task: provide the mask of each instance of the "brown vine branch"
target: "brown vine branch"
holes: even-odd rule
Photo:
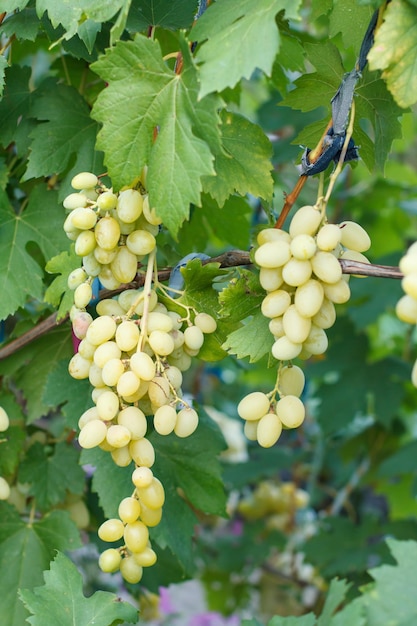
[[[5,359],[19,350],[67,321],[69,315],[57,320],[57,313],[54,313],[25,333],[0,349],[0,360]],[[382,278],[401,279],[403,276],[398,267],[362,263],[350,260],[339,259],[343,273]],[[221,268],[229,268],[252,265],[249,252],[238,250],[230,250],[218,256],[202,261],[203,266],[209,263],[219,263]],[[102,290],[100,293],[100,300],[112,297],[129,288],[139,288],[144,285],[145,275],[140,273],[133,282],[121,286],[115,290]],[[158,271],[158,279],[162,282],[168,280],[173,268],[165,268]]]

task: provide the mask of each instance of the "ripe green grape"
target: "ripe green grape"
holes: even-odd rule
[[[128,352],[132,350],[137,346],[139,339],[139,329],[137,324],[133,321],[130,320],[126,320],[121,322],[118,326],[116,331],[115,338],[117,345],[122,351]]]
[[[97,346],[105,342],[110,340],[114,337],[116,330],[116,322],[112,317],[108,315],[104,315],[93,320],[89,327],[87,331],[86,337],[88,341],[92,344]]]
[[[141,193],[134,189],[127,189],[119,193],[117,204],[117,214],[120,219],[127,223],[132,223],[136,221],[142,213],[143,205],[143,199]]]
[[[153,549],[147,546],[143,551],[134,553],[132,556],[137,564],[143,567],[149,567],[155,564],[157,560],[157,556]]]
[[[190,436],[196,429],[198,425],[199,418],[197,413],[194,409],[190,408],[183,408],[178,412],[176,422],[174,427],[174,431],[177,436],[183,438]]]
[[[259,422],[257,426],[256,437],[259,444],[264,448],[268,448],[274,445],[278,440],[282,431],[282,424],[278,416],[274,413],[268,413],[259,420]]]
[[[111,270],[115,278],[121,283],[129,283],[135,278],[137,271],[137,257],[125,246],[120,246],[117,251],[117,253],[110,265]]]
[[[144,256],[150,253],[156,246],[156,239],[152,234],[145,230],[133,230],[128,236],[126,240],[126,244],[129,250],[134,254],[140,256]]]
[[[154,427],[157,433],[161,435],[167,435],[171,433],[174,429],[176,424],[177,418],[177,413],[174,407],[167,405],[163,405],[158,408],[155,412],[153,420]]]
[[[123,537],[124,531],[124,526],[123,522],[119,519],[115,518],[111,518],[102,523],[98,530],[98,535],[101,540],[107,542],[114,542],[119,540]]]
[[[83,257],[89,254],[93,251],[96,246],[96,241],[95,237],[94,232],[89,230],[84,231],[80,232],[75,241],[75,252],[77,256]]]
[[[131,439],[140,439],[145,436],[147,428],[147,422],[145,414],[137,407],[133,406],[129,406],[120,411],[117,417],[117,422],[128,429],[131,435]]]
[[[307,338],[311,329],[311,322],[310,318],[305,317],[299,313],[299,312],[293,303],[285,312],[283,316],[283,327],[286,337],[295,344],[299,343],[300,344],[304,342]]]
[[[195,317],[194,322],[195,326],[199,328],[204,334],[210,334],[215,332],[217,327],[216,320],[212,316],[208,314],[203,312],[204,313],[198,313]]]
[[[4,432],[5,431],[9,428],[10,422],[9,417],[7,413],[3,407],[0,407],[0,432]]]
[[[301,343],[295,343],[291,341],[288,337],[284,336],[276,340],[272,347],[272,355],[278,360],[284,361],[291,360],[297,357],[300,353],[302,349]]]
[[[112,425],[108,428],[106,437],[107,441],[112,447],[117,448],[121,448],[125,446],[130,442],[131,438],[131,434],[129,430],[125,426],[118,424]]]
[[[137,488],[136,490],[138,494],[140,500],[144,505],[150,509],[159,509],[163,506],[165,499],[165,494],[163,486],[161,482],[155,477],[153,477],[152,482],[149,486],[142,488]]]
[[[301,368],[294,365],[285,366],[280,370],[279,377],[279,391],[284,396],[289,395],[300,396],[304,388],[305,382],[305,376]]]
[[[402,321],[406,323],[415,324],[417,323],[417,300],[409,295],[403,295],[397,303],[396,308],[396,314],[398,318]]]
[[[168,315],[164,313],[157,311],[153,311],[149,313],[148,320],[147,329],[148,333],[158,330],[168,333],[173,329],[173,322],[172,318]]]
[[[96,405],[97,409],[99,415],[101,420],[105,421],[109,421],[113,420],[116,416],[119,410],[119,399],[116,393],[112,391],[105,391],[98,397]]]
[[[78,353],[75,353],[71,359],[68,366],[69,374],[75,379],[80,380],[88,378],[92,363],[92,361],[84,358]]]
[[[105,250],[113,250],[118,244],[120,237],[120,226],[116,219],[110,216],[105,216],[97,222],[94,232],[95,239],[98,246]]]
[[[283,425],[287,428],[297,428],[302,424],[305,418],[305,408],[301,400],[297,396],[287,395],[279,400],[276,406],[276,413]]]
[[[153,446],[151,442],[146,438],[130,441],[129,447],[129,451],[132,458],[138,466],[150,467],[154,464],[155,458],[155,451]]]
[[[112,359],[120,359],[121,355],[121,350],[115,341],[107,341],[97,347],[95,350],[93,358],[95,364],[102,368],[103,368],[108,361]]]
[[[124,540],[127,547],[131,552],[142,552],[147,545],[149,538],[149,534],[148,529],[145,524],[141,521],[138,520],[131,523],[126,524],[124,531]]]
[[[311,236],[315,235],[318,229],[322,219],[321,212],[313,206],[306,205],[297,210],[290,223],[289,229],[289,233],[292,238],[294,238],[298,235],[303,234],[307,234]]]
[[[270,318],[274,318],[283,315],[291,303],[291,297],[287,291],[280,290],[270,292],[263,300],[261,307],[262,314],[266,317]]]
[[[111,358],[103,365],[101,374],[103,382],[110,387],[116,386],[120,378],[125,371],[125,367],[123,363],[120,358]],[[101,366],[98,364],[99,368]]]
[[[190,326],[185,329],[184,334],[184,342],[186,346],[192,350],[199,350],[202,346],[204,342],[204,335],[201,329],[196,326]]]
[[[299,234],[292,239],[290,244],[290,248],[292,256],[296,259],[301,260],[307,260],[314,256],[317,246],[315,239],[311,235],[305,234]]]
[[[151,402],[155,407],[159,407],[166,404],[170,403],[170,389],[168,381],[164,377],[160,376],[156,376],[149,384],[148,391],[148,395]]]
[[[9,498],[11,491],[10,492],[10,487],[6,480],[2,477],[0,475],[0,501],[2,500],[6,500]]]
[[[138,583],[141,579],[143,574],[143,570],[141,566],[137,564],[133,556],[128,556],[123,558],[120,564],[120,571],[123,578],[128,582],[132,584]]]
[[[108,573],[113,573],[119,570],[122,558],[120,553],[118,549],[113,548],[109,548],[100,554],[99,559],[99,566],[102,571]]]
[[[130,367],[133,372],[141,379],[145,381],[151,381],[155,376],[156,371],[156,367],[154,362],[150,356],[144,352],[140,351],[133,354],[130,358]]]
[[[135,486],[139,488],[148,487],[152,482],[153,477],[153,473],[151,469],[147,467],[137,467],[132,474],[132,481]]]
[[[259,274],[259,280],[260,284],[265,290],[270,292],[278,290],[282,286],[283,282],[282,272],[282,268],[265,268],[261,267]]]
[[[140,380],[133,371],[125,371],[120,377],[117,382],[117,392],[121,397],[132,396],[139,388],[140,384]]]
[[[67,281],[67,285],[69,289],[74,290],[80,285],[85,282],[87,278],[87,274],[83,268],[78,268],[69,273]]]
[[[71,212],[70,216],[72,224],[75,228],[82,230],[88,230],[93,229],[97,221],[97,214],[93,209],[89,208],[78,208]]]
[[[318,231],[316,239],[317,247],[322,251],[330,252],[336,248],[341,241],[342,232],[339,226],[335,224],[326,224]]]
[[[105,191],[98,196],[97,201],[97,205],[101,212],[106,212],[116,208],[117,202],[117,195],[110,191]]]
[[[342,277],[342,269],[338,260],[334,255],[329,252],[318,251],[311,261],[312,267],[315,275],[323,282],[333,284],[338,282]]]
[[[284,280],[287,285],[294,287],[302,285],[310,279],[312,272],[312,262],[309,260],[302,260],[292,257],[285,265],[282,270],[282,275]]]
[[[153,509],[148,507],[143,503],[141,505],[141,513],[140,517],[144,524],[145,523],[148,528],[157,526],[160,522],[162,518],[162,506],[158,508]]]
[[[166,356],[172,353],[174,349],[174,342],[171,336],[167,333],[163,331],[157,330],[153,330],[150,334],[148,338],[149,345],[155,353],[161,356]]]
[[[258,420],[269,411],[270,401],[267,395],[261,392],[252,392],[244,397],[239,403],[237,409],[238,414],[242,419],[251,421]]]
[[[106,437],[107,432],[107,428],[104,422],[100,419],[94,419],[87,422],[82,428],[78,436],[78,440],[79,444],[82,448],[87,449],[93,448],[97,446],[103,442]]]
[[[75,289],[74,294],[74,303],[77,308],[82,309],[88,305],[92,298],[92,288],[90,282],[84,282]]]
[[[125,497],[120,503],[118,509],[118,514],[120,519],[126,524],[131,524],[137,520],[140,516],[141,508],[139,501],[133,497]]]
[[[98,183],[98,179],[96,175],[92,173],[88,172],[81,172],[74,176],[71,181],[71,185],[73,189],[80,190],[87,188],[94,188]]]
[[[311,318],[319,312],[324,300],[324,290],[322,285],[317,279],[309,279],[309,280],[297,288],[294,297],[294,305],[298,312],[304,317]]]
[[[256,250],[254,258],[256,263],[262,268],[277,268],[282,266],[289,261],[291,255],[290,246],[288,242],[284,240],[280,240],[276,242],[269,241],[263,244]]]
[[[371,241],[369,236],[365,230],[357,223],[350,221],[345,221],[339,225],[341,232],[341,241],[342,245],[358,252],[363,252],[369,249],[371,245]]]

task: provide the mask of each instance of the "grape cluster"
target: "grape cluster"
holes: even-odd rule
[[[402,280],[402,287],[405,293],[398,302],[396,308],[396,313],[398,318],[403,321],[410,324],[417,324],[417,241],[410,246],[407,252],[400,261],[399,267],[404,276]],[[417,388],[417,359],[413,366],[411,378],[413,385]]]
[[[130,583],[140,582],[143,568],[153,564],[157,557],[150,544],[148,528],[157,525],[161,519],[165,495],[163,486],[151,469],[155,460],[155,449],[147,437],[148,417],[152,417],[154,430],[161,435],[175,434],[181,438],[190,436],[198,426],[198,413],[182,399],[182,372],[186,371],[204,343],[204,335],[216,331],[216,323],[213,317],[171,298],[168,291],[158,281],[156,273],[156,232],[160,221],[148,207],[146,195],[135,189],[126,189],[117,194],[103,187],[92,173],[81,173],[71,183],[80,193],[71,194],[64,201],[64,207],[72,209],[65,223],[66,231],[74,238],[76,251],[82,258],[82,266],[70,274],[68,284],[74,290],[74,305],[70,314],[74,333],[80,341],[77,352],[69,362],[69,373],[76,379],[88,379],[93,387],[92,398],[94,405],[83,413],[78,421],[80,446],[89,449],[97,446],[110,453],[116,465],[126,467],[133,462],[135,467],[132,473],[132,496],[121,501],[117,518],[106,520],[98,530],[101,540],[108,542],[124,541],[122,547],[106,549],[100,556],[99,565],[104,572],[121,571],[123,577]],[[91,298],[91,283],[96,275],[107,288],[114,289],[136,277],[138,261],[147,265],[144,286],[139,289],[126,288],[116,298],[103,299],[95,306],[98,317],[94,319],[85,309]]]
[[[0,476],[0,500],[7,500],[10,495],[10,487],[8,483],[4,477]],[[0,409],[0,433],[5,432],[9,427],[10,421],[7,413],[2,406]],[[1,437],[0,442],[1,444]]]
[[[268,228],[261,231],[257,238],[258,247],[253,258],[260,269],[260,285],[268,292],[261,305],[262,314],[269,319],[269,328],[275,340],[272,349],[272,356],[281,362],[290,362],[288,366],[279,368],[276,386],[270,394],[255,392],[243,398],[238,407],[239,416],[246,420],[245,431],[250,439],[257,440],[263,447],[270,447],[278,440],[283,428],[296,428],[304,421],[305,410],[300,397],[304,384],[304,377],[300,368],[291,365],[291,361],[296,358],[307,359],[325,352],[328,345],[326,330],[334,324],[336,318],[335,305],[346,303],[350,297],[349,276],[342,274],[339,258],[369,262],[362,253],[370,247],[370,240],[365,230],[357,223],[346,221],[339,224],[324,223],[322,211],[313,206],[303,206],[296,213],[290,223],[289,232],[279,229]]]

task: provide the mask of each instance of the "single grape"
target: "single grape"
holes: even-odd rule
[[[105,250],[113,250],[118,244],[120,236],[120,227],[116,219],[110,216],[105,216],[97,222],[94,232],[95,239],[98,246]]]
[[[149,224],[157,227],[162,223],[162,219],[158,216],[157,216],[155,208],[150,209],[149,204],[149,197],[146,195],[143,199],[143,215],[146,220]]]
[[[117,448],[111,451],[111,456],[115,464],[120,467],[126,467],[130,465],[132,461],[132,456],[130,455],[129,446],[126,446],[121,448]]]
[[[104,422],[100,419],[94,419],[87,422],[82,428],[78,436],[78,440],[79,444],[82,448],[87,449],[93,448],[101,444],[106,437],[107,432],[107,428]]]
[[[284,282],[282,275],[282,268],[261,268],[259,274],[259,280],[260,284],[265,290],[270,292],[278,290]]]
[[[115,341],[108,341],[96,347],[93,359],[95,364],[102,368],[111,359],[120,359],[121,355],[121,350]]]
[[[238,404],[237,411],[240,417],[245,420],[254,421],[258,420],[269,411],[270,401],[267,395],[261,392],[252,392],[245,396]]]
[[[92,364],[92,361],[84,358],[78,353],[74,354],[69,363],[68,368],[69,374],[75,379],[80,380],[88,378]]]
[[[140,552],[144,550],[147,545],[149,538],[149,533],[148,529],[145,524],[141,521],[138,520],[131,523],[126,524],[124,531],[124,540],[127,548],[132,552]]]
[[[67,209],[72,210],[80,207],[83,208],[87,206],[87,199],[86,195],[79,193],[71,193],[64,199],[63,204],[64,208]]]
[[[342,245],[358,252],[363,252],[369,249],[371,245],[371,241],[369,236],[365,230],[357,223],[350,221],[345,221],[339,225],[341,232],[341,241]]]
[[[106,437],[107,441],[112,447],[117,448],[121,448],[125,446],[130,442],[131,438],[131,434],[129,430],[125,426],[118,424],[112,425],[108,428]]]
[[[262,268],[275,268],[280,267],[287,263],[291,256],[290,247],[289,243],[283,240],[279,240],[278,242],[267,242],[261,245],[256,251],[254,257],[256,263]]]
[[[289,340],[295,344],[302,344],[308,337],[311,327],[311,319],[301,315],[293,303],[283,315],[283,327],[285,334]]]
[[[104,315],[113,316],[121,316],[125,314],[125,310],[121,307],[117,301],[112,299],[103,299],[97,303],[96,308],[97,314],[100,316],[106,316]]]
[[[337,283],[342,278],[342,270],[338,259],[329,252],[318,251],[311,261],[314,274],[323,282],[331,284]]]
[[[257,441],[257,430],[259,422],[259,419],[255,421],[246,421],[244,425],[244,433],[247,438],[251,441]]]
[[[126,240],[126,244],[129,250],[134,254],[140,256],[144,256],[150,253],[156,246],[156,240],[154,236],[147,231],[143,230],[133,230],[128,236]]]
[[[297,287],[294,297],[294,305],[298,312],[303,316],[308,318],[312,317],[318,313],[323,303],[324,295],[324,290],[322,284],[317,280],[311,279]]]
[[[94,406],[83,412],[78,421],[78,428],[81,430],[86,423],[93,420],[93,419],[97,420],[100,419],[98,413],[96,406]]]
[[[137,440],[131,441],[129,445],[129,451],[132,458],[138,466],[150,467],[154,464],[155,458],[155,451],[151,442],[147,438],[143,438]]]
[[[268,242],[283,241],[290,243],[291,238],[289,234],[285,231],[281,229],[269,228],[265,228],[258,233],[257,238],[257,242],[259,246],[263,245],[263,244]]]
[[[157,330],[169,333],[173,328],[173,320],[168,314],[153,310],[148,316],[147,327],[148,334],[152,332]]]
[[[167,435],[171,433],[174,429],[176,424],[177,418],[177,413],[174,407],[167,405],[163,405],[158,408],[155,412],[153,420],[154,427],[156,432],[161,435]]]
[[[169,366],[164,369],[164,375],[167,379],[174,389],[178,390],[181,386],[183,381],[183,377],[181,372],[178,367],[173,366]]]
[[[117,254],[118,249],[117,247],[110,250],[106,250],[100,247],[101,246],[96,246],[93,252],[93,254],[97,262],[102,265],[109,265],[115,258]]]
[[[105,191],[98,196],[97,201],[97,205],[101,212],[106,212],[116,208],[117,202],[117,196],[111,191]]]
[[[272,335],[277,339],[285,335],[285,333],[283,325],[283,316],[278,316],[280,317],[272,318],[269,322],[269,329]]]
[[[204,334],[210,334],[215,332],[217,325],[216,320],[212,316],[208,314],[203,312],[204,313],[198,313],[195,317],[194,322],[195,326],[199,328]]]
[[[413,298],[409,295],[403,295],[397,303],[396,308],[396,314],[398,318],[402,321],[406,323],[413,324],[417,324],[417,300]]]
[[[133,371],[125,371],[120,377],[117,382],[117,391],[120,396],[124,397],[128,396],[132,396],[139,388],[140,384],[140,380]]]
[[[318,312],[313,316],[312,321],[316,326],[326,329],[332,327],[335,322],[336,318],[336,313],[334,303],[324,296],[323,302]]]
[[[200,350],[204,342],[204,335],[201,329],[194,325],[193,325],[186,328],[184,332],[184,342],[187,347],[192,350]]]
[[[121,283],[129,283],[135,278],[137,271],[137,257],[125,246],[119,246],[116,256],[110,265],[111,270],[115,278]]]
[[[263,300],[261,305],[261,309],[262,313],[265,317],[272,318],[278,317],[284,314],[284,313],[291,304],[291,297],[287,291],[281,290],[277,290],[269,293]]]
[[[149,355],[144,352],[135,352],[130,358],[130,367],[133,372],[141,379],[145,381],[150,381],[155,377],[156,369],[155,363]]]
[[[67,285],[69,289],[74,290],[80,285],[85,282],[87,278],[87,274],[84,269],[80,267],[72,271],[68,276]]]
[[[119,570],[122,558],[120,552],[114,548],[110,548],[101,553],[98,563],[100,568],[104,572],[109,573],[113,573]]]
[[[316,325],[312,324],[311,329],[309,335],[304,343],[304,348],[312,355],[318,355],[322,354],[327,351],[328,343],[328,339],[326,334],[324,330]]]
[[[401,282],[401,286],[406,294],[411,297],[415,300],[417,300],[417,271],[411,273],[411,272],[404,276]]]
[[[89,230],[84,231],[80,232],[75,241],[75,252],[77,256],[83,257],[89,254],[93,251],[96,246],[96,242],[94,232]]]
[[[311,235],[305,234],[296,235],[291,241],[290,246],[291,252],[294,258],[300,260],[308,260],[315,254],[317,247],[315,239]]]
[[[4,477],[0,476],[0,501],[3,500],[7,500],[10,496],[11,491],[10,488],[9,484],[7,482]]]
[[[110,421],[114,419],[118,413],[119,409],[119,399],[116,393],[112,391],[105,391],[98,397],[96,406],[101,420],[106,421]]]
[[[74,303],[77,308],[82,309],[88,305],[92,298],[92,288],[90,282],[84,282],[75,289],[74,294]]]
[[[142,552],[137,552],[132,555],[137,564],[143,567],[149,567],[155,564],[157,560],[157,556],[153,549],[147,546]]]
[[[339,226],[335,224],[325,224],[318,232],[316,238],[317,247],[322,251],[326,251],[329,252],[335,249],[340,242],[342,234]]]
[[[118,512],[119,518],[126,524],[135,522],[139,518],[141,510],[140,503],[136,498],[132,497],[125,497],[120,503],[118,508]]]
[[[305,376],[300,367],[294,365],[290,365],[282,368],[279,373],[279,391],[284,396],[291,395],[299,397],[304,389],[305,381]]]
[[[120,358],[111,358],[103,365],[101,375],[103,381],[106,386],[111,387],[116,386],[120,378],[125,371],[124,365]]]
[[[141,505],[141,513],[140,517],[144,524],[148,527],[153,527],[157,526],[160,522],[162,517],[162,506],[158,508],[154,509],[147,507],[143,502]]]
[[[278,440],[282,431],[282,423],[278,416],[274,413],[268,413],[259,420],[257,427],[256,435],[258,443],[264,448],[268,448],[274,445]]]
[[[183,438],[190,436],[196,429],[198,425],[199,418],[197,413],[194,409],[190,408],[183,408],[178,412],[176,422],[174,427],[174,431],[177,436]]]
[[[174,349],[174,342],[171,336],[167,333],[163,331],[156,330],[151,332],[148,338],[149,345],[155,353],[161,356],[166,356],[172,353]]]
[[[300,260],[293,257],[285,264],[282,270],[282,276],[287,285],[294,286],[299,286],[304,284],[310,279],[312,272],[312,262],[314,258],[310,260]]]
[[[312,206],[307,205],[300,208],[294,215],[290,223],[289,230],[289,235],[293,238],[300,234],[307,234],[311,236],[315,235],[318,229],[322,219],[320,211]]]
[[[128,429],[131,435],[131,439],[140,439],[145,436],[147,428],[147,422],[145,414],[137,407],[133,406],[129,406],[120,411],[117,417],[117,422]]]
[[[136,563],[133,556],[128,556],[123,558],[120,564],[120,571],[122,576],[125,580],[131,584],[135,584],[140,582],[143,574],[143,570],[141,566]]]
[[[331,284],[323,284],[324,291],[324,295],[335,304],[344,304],[349,300],[350,296],[350,290],[349,286],[345,280],[341,279],[337,283]]]
[[[95,277],[99,275],[103,271],[103,267],[97,260],[94,255],[94,248],[93,252],[83,256],[82,263],[83,261],[83,268],[87,274],[87,275],[91,277]]]
[[[116,322],[112,317],[108,315],[104,315],[93,320],[89,327],[87,331],[86,337],[88,341],[92,344],[97,346],[105,342],[110,340],[114,337],[116,329]]]
[[[276,413],[283,425],[287,428],[297,428],[302,424],[305,418],[305,408],[301,400],[297,396],[289,395],[279,400],[276,406]]]
[[[165,499],[165,494],[163,486],[161,482],[155,477],[153,477],[152,482],[149,486],[142,488],[137,488],[136,490],[138,494],[140,500],[144,505],[150,509],[159,509],[163,506]]]
[[[0,407],[0,432],[4,432],[5,431],[9,428],[10,422],[9,417],[7,413],[3,407]]]
[[[74,227],[81,230],[88,230],[93,229],[97,221],[97,214],[93,209],[89,208],[80,208],[75,210],[70,214],[71,218],[71,221]]]
[[[134,189],[127,189],[121,192],[120,192],[117,203],[117,214],[120,219],[127,223],[132,223],[136,221],[142,213],[143,205],[143,199],[141,193]]]
[[[71,185],[73,189],[80,190],[87,188],[94,188],[98,184],[98,180],[97,176],[92,173],[88,172],[81,172],[74,176],[71,181]]]
[[[272,355],[278,360],[284,361],[291,360],[295,358],[300,354],[302,347],[301,343],[295,343],[290,340],[287,336],[283,336],[276,340],[272,347]]]
[[[74,334],[78,339],[85,340],[86,334],[89,326],[93,320],[92,316],[86,311],[80,311],[73,315],[72,322],[72,327]],[[93,354],[90,350],[87,355],[87,353],[82,354],[81,350],[78,350],[82,357],[89,359],[92,358]],[[90,346],[89,342],[87,342]]]
[[[132,474],[132,481],[135,487],[139,488],[148,487],[152,482],[153,477],[153,473],[151,469],[147,467],[137,467]]]

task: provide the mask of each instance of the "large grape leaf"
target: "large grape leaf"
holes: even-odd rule
[[[82,24],[84,20],[89,18],[98,22],[103,22],[108,20],[114,16],[125,3],[125,0],[112,0],[112,2],[102,2],[102,0],[77,0],[70,2],[66,1],[58,2],[54,0],[36,0],[36,8],[38,16],[41,17],[46,11],[54,28],[62,25],[65,31],[64,39],[69,39],[77,33],[78,27]]]
[[[198,102],[196,71],[192,64],[188,47],[185,42],[180,43],[185,67],[179,75],[171,70],[163,59],[159,43],[138,34],[135,41],[119,43],[103,57],[93,64],[92,69],[109,84],[100,94],[93,108],[92,116],[104,125],[98,136],[98,147],[104,151],[109,173],[115,189],[131,183],[139,176],[144,165],[148,164],[147,184],[151,205],[155,207],[166,226],[175,236],[181,224],[188,216],[190,203],[201,206],[202,175],[214,174],[213,157],[205,138],[212,143],[218,132],[217,98],[209,98]]]
[[[65,426],[68,428],[78,430],[78,421],[83,412],[92,406],[91,393],[92,388],[88,379],[82,380],[77,380],[71,377],[68,371],[68,359],[65,359],[56,363],[54,369],[49,372],[43,396],[43,401],[47,406],[56,407],[61,406],[60,410],[62,414],[66,419]]]
[[[158,26],[169,29],[175,30],[190,27],[197,12],[199,3],[198,0],[176,0],[174,4],[171,0],[141,0],[140,5],[134,5],[132,8],[136,14],[134,19],[140,20],[141,30],[149,26]]]
[[[362,40],[373,12],[372,6],[358,6],[357,0],[343,0],[343,2],[339,1],[334,3],[329,19],[329,33],[330,37],[334,37],[337,33],[341,33],[345,47],[353,47],[355,51],[359,51]]]
[[[68,492],[81,495],[85,485],[85,475],[79,464],[79,453],[72,445],[65,442],[57,443],[51,455],[47,455],[47,448],[38,442],[29,448],[19,468],[19,482],[30,485],[29,492],[36,500],[37,507],[43,511],[64,501]]]
[[[126,602],[122,602],[114,593],[97,591],[91,596],[86,598],[83,593],[83,579],[74,564],[62,553],[58,552],[48,571],[44,572],[45,584],[32,590],[24,589],[20,590],[20,596],[28,610],[34,615],[26,620],[33,626],[44,626],[48,624],[54,624],[62,626],[72,626],[76,624],[80,626],[111,626],[124,623],[137,623],[138,611],[134,606]]]
[[[8,16],[6,20],[0,25],[0,31],[7,37],[11,37],[14,35],[17,39],[35,41],[39,31],[40,25],[39,19],[37,17],[35,8],[25,8],[25,9],[14,14]],[[4,60],[4,56],[0,58]]]
[[[259,311],[252,316],[242,327],[230,333],[222,347],[230,353],[236,355],[237,359],[249,358],[249,362],[253,363],[258,361],[270,351],[273,343],[273,337],[269,330],[268,323],[268,319]]]
[[[5,70],[8,65],[7,60],[2,54],[0,57],[0,98],[3,94],[4,85],[5,79]]]
[[[22,67],[15,65],[5,69],[6,83],[2,100],[0,102],[0,142],[3,147],[7,147],[10,143],[15,142],[19,149],[24,149],[28,142],[28,134],[32,127],[32,109],[35,98],[35,92],[29,86],[31,71],[29,67]]]
[[[397,563],[396,565],[383,565],[369,571],[375,582],[367,587],[362,600],[366,609],[367,619],[366,626],[379,626],[383,624],[391,624],[395,626],[413,626],[417,621],[417,596],[415,592],[417,584],[417,571],[415,566],[417,558],[417,543],[413,541],[398,541],[394,539],[387,539],[388,546]]]
[[[98,126],[91,118],[88,104],[75,88],[62,84],[58,84],[51,79],[44,82],[40,89],[31,113],[41,121],[31,133],[32,142],[27,169],[24,178],[27,179],[63,173],[71,163],[72,171],[94,171],[98,157],[94,149]]]
[[[287,19],[299,19],[299,0],[242,0],[238,3],[231,0],[218,0],[201,17],[193,29],[192,36],[203,43],[197,52],[196,59],[200,66],[201,97],[211,92],[221,91],[227,87],[234,87],[242,77],[249,79],[255,69],[259,68],[270,76],[274,59],[279,49],[280,41],[279,31],[275,21],[277,13],[284,10]],[[221,57],[218,56],[221,49]]]
[[[42,583],[42,572],[47,568],[56,550],[69,550],[81,547],[79,533],[75,525],[71,520],[68,513],[64,511],[53,511],[40,520],[29,523],[22,521],[20,516],[12,506],[0,501],[0,582],[2,590],[1,613],[2,623],[8,626],[23,626],[28,613],[18,597],[18,590],[22,588],[31,588]],[[42,624],[52,623],[47,620]]]
[[[388,5],[384,14],[384,21],[376,33],[374,45],[368,56],[370,68],[374,70],[383,70],[382,75],[386,82],[389,90],[398,104],[405,108],[415,103],[417,99],[417,29],[416,9],[404,0],[393,0]]]
[[[53,191],[48,191],[45,185],[37,185],[31,193],[28,205],[16,213],[9,204],[6,196],[2,191],[0,197],[0,292],[8,295],[0,299],[0,319],[4,319],[25,304],[28,297],[42,299],[43,281],[43,269],[29,253],[27,247],[30,242],[35,242],[40,249],[45,259],[49,259],[68,246],[68,241],[62,229],[57,228],[57,193]]]
[[[203,178],[204,190],[209,193],[217,202],[221,208],[229,195],[235,191],[242,195],[249,193],[256,197],[261,197],[267,200],[271,200],[273,191],[273,179],[271,175],[272,165],[270,160],[272,155],[272,147],[270,141],[259,127],[240,115],[227,112],[222,117],[222,123],[221,127],[223,150],[215,155],[215,165],[216,175]]]

